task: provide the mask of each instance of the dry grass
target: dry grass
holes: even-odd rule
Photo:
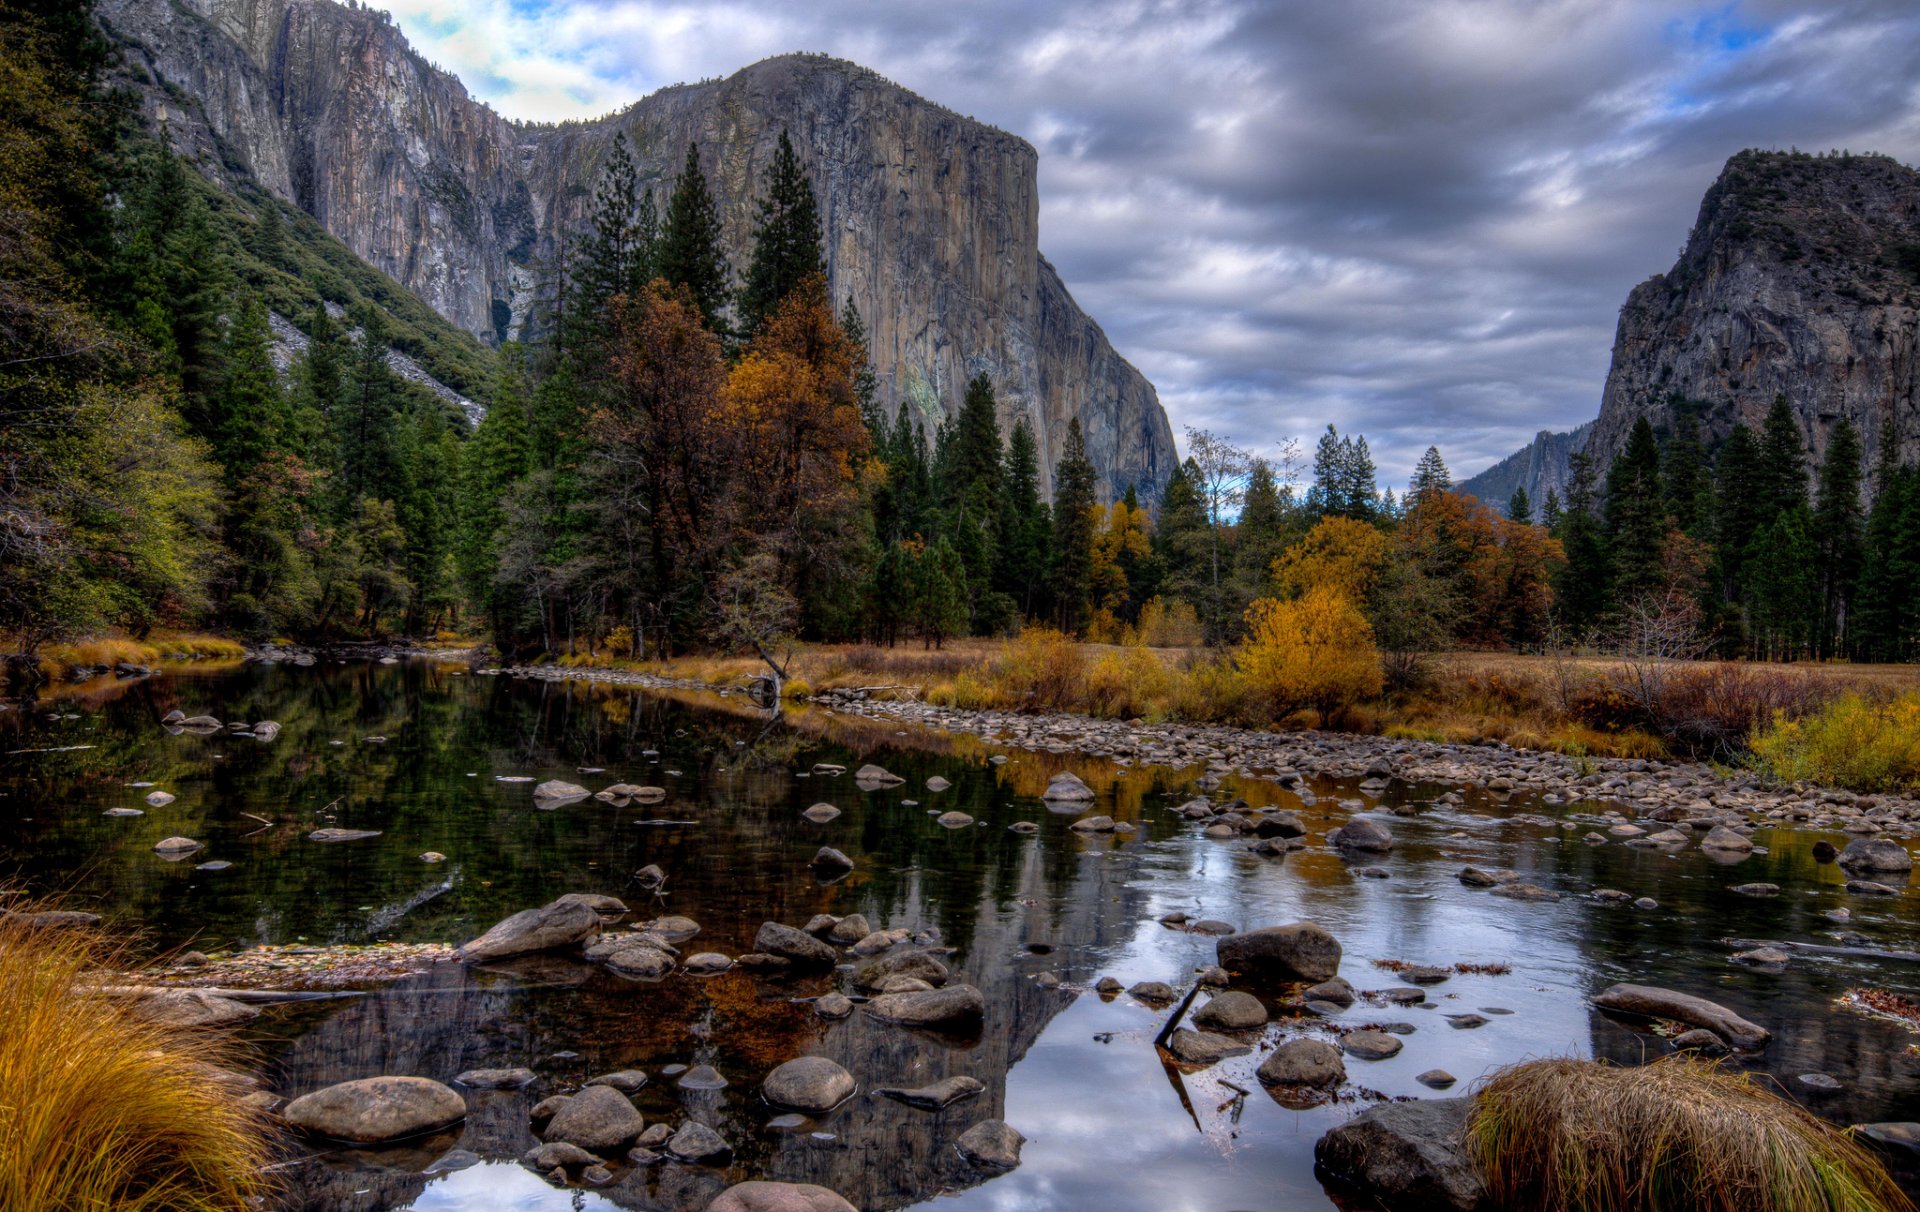
[[[1752,1078],[1694,1058],[1669,1057],[1637,1069],[1569,1059],[1532,1061],[1501,1070],[1479,1091],[1468,1130],[1468,1147],[1498,1207],[1597,1212],[1912,1212],[1914,1206],[1872,1154],[1844,1133],[1760,1085]]]
[[[88,980],[116,958],[93,933],[79,929],[33,928],[23,916],[0,916],[0,1211],[59,1210],[66,1212],[221,1212],[245,1208],[264,1191],[259,1169],[266,1162],[267,1138],[256,1116],[209,1077],[209,1067],[232,1061],[232,1047],[199,1031],[144,1022],[126,1012],[125,1003],[85,992]]]
[[[44,647],[39,654],[43,670],[52,678],[65,678],[74,667],[114,666],[121,663],[150,666],[173,660],[239,660],[245,657],[244,645],[227,638],[187,633],[151,634],[142,640],[125,637],[104,637]]]

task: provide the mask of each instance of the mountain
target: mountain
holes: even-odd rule
[[[1538,517],[1551,489],[1565,500],[1570,455],[1581,449],[1594,425],[1591,421],[1570,431],[1557,433],[1541,430],[1527,446],[1460,484],[1459,490],[1489,503],[1503,511],[1516,488],[1524,487]]]
[[[1601,474],[1643,414],[1660,430],[1670,430],[1682,408],[1695,415],[1710,446],[1723,439],[1737,421],[1757,429],[1777,394],[1789,400],[1817,464],[1835,422],[1846,416],[1862,432],[1870,466],[1882,442],[1891,442],[1906,461],[1920,456],[1920,172],[1881,155],[1817,155],[1747,150],[1732,157],[1705,196],[1687,242],[1673,268],[1634,287],[1622,309],[1600,410],[1586,441]],[[1543,449],[1537,442],[1483,476],[1526,456],[1565,479],[1564,450]]]
[[[1063,450],[1069,418],[1078,417],[1108,493],[1136,484],[1156,494],[1177,459],[1170,428],[1153,388],[1080,309],[1038,247],[1037,153],[1026,141],[949,111],[849,62],[796,54],[763,61],[723,79],[666,88],[611,116],[586,123],[513,123],[471,98],[460,81],[418,56],[385,13],[325,0],[102,0],[101,23],[123,47],[147,116],[213,175],[244,176],[308,214],[366,261],[398,280],[450,321],[487,341],[513,334],[525,323],[543,267],[557,264],[583,222],[603,158],[617,132],[626,134],[646,185],[664,198],[691,142],[698,143],[736,270],[747,262],[757,191],[783,128],[791,133],[820,202],[832,296],[852,299],[865,320],[885,404],[910,403],[931,421],[957,411],[966,380],[984,370],[996,383],[1003,425],[1026,415],[1051,466]]]

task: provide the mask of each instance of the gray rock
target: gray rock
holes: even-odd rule
[[[1374,853],[1384,853],[1393,847],[1393,839],[1389,831],[1377,821],[1357,816],[1327,835],[1328,842],[1341,850]]]
[[[1328,1091],[1338,1087],[1347,1077],[1340,1050],[1331,1044],[1318,1039],[1296,1038],[1285,1042],[1263,1061],[1256,1074],[1265,1085],[1305,1088]]]
[[[872,926],[864,915],[855,913],[841,919],[830,927],[825,936],[831,942],[842,944],[854,944],[873,933]]]
[[[1075,820],[1069,827],[1073,831],[1089,833],[1111,833],[1116,831],[1116,824],[1110,816],[1096,815]]]
[[[535,786],[533,794],[536,800],[549,802],[555,804],[567,801],[588,798],[589,792],[584,787],[561,780],[550,780]]]
[[[675,963],[674,957],[664,949],[647,943],[636,943],[620,949],[605,960],[608,969],[620,975],[642,979],[658,979],[672,970]]]
[[[816,1185],[761,1181],[750,1181],[728,1188],[707,1205],[706,1212],[859,1212],[854,1205],[831,1190]]]
[[[1256,821],[1254,832],[1262,838],[1296,838],[1305,836],[1307,829],[1295,813],[1288,811],[1277,811],[1262,816]]]
[[[843,1102],[856,1091],[856,1083],[851,1074],[833,1060],[818,1056],[803,1056],[787,1062],[774,1069],[763,1082],[762,1093],[771,1104],[813,1114],[823,1114]]]
[[[1091,802],[1097,798],[1096,794],[1082,779],[1070,772],[1061,772],[1053,777],[1041,797],[1046,802],[1072,803]]]
[[[936,819],[936,823],[947,828],[961,828],[974,824],[974,818],[966,813],[955,810],[942,813]]]
[[[1746,1020],[1727,1008],[1702,998],[1656,987],[1623,983],[1613,985],[1591,999],[1600,1008],[1642,1017],[1668,1019],[1710,1030],[1734,1046],[1749,1049],[1763,1048],[1772,1036],[1768,1030]]]
[[[898,975],[886,978],[874,992],[882,994],[930,991],[934,988],[930,983],[917,977]]]
[[[1887,872],[1910,872],[1913,864],[1910,853],[1898,842],[1882,837],[1855,839],[1840,852],[1837,861],[1840,866],[1850,871]]]
[[[847,1018],[852,1012],[855,1006],[850,999],[838,992],[832,992],[817,998],[813,1004],[813,1011],[816,1016],[829,1020],[837,1020]]]
[[[586,1086],[552,1116],[542,1134],[544,1140],[550,1142],[565,1141],[593,1151],[607,1152],[625,1148],[645,1127],[644,1119],[624,1094],[610,1086]]]
[[[1494,888],[1489,895],[1524,902],[1555,902],[1562,899],[1562,894],[1531,883],[1507,883]]]
[[[1424,1072],[1416,1076],[1415,1080],[1432,1089],[1446,1089],[1457,1083],[1457,1079],[1452,1074],[1440,1069],[1432,1069]]]
[[[973,1125],[956,1140],[956,1147],[967,1160],[977,1166],[997,1170],[1011,1169],[1019,1164],[1021,1147],[1026,1140],[1023,1135],[1002,1121],[990,1120]]]
[[[597,1155],[568,1142],[553,1142],[539,1145],[528,1151],[521,1158],[522,1163],[539,1173],[545,1174],[556,1168],[575,1169],[598,1164],[600,1159]]]
[[[354,1144],[372,1144],[409,1138],[444,1128],[465,1118],[467,1105],[456,1091],[431,1079],[406,1076],[382,1076],[340,1083],[296,1098],[283,1109],[282,1118],[298,1130]]]
[[[827,823],[837,818],[842,813],[837,807],[831,804],[822,802],[812,805],[801,814],[806,819],[815,823]]]
[[[1674,1037],[1671,1042],[1675,1050],[1696,1051],[1708,1056],[1717,1056],[1726,1055],[1730,1050],[1724,1040],[1713,1032],[1704,1028],[1693,1028]]]
[[[667,1143],[666,1152],[680,1160],[702,1164],[711,1164],[729,1157],[733,1151],[731,1146],[715,1129],[696,1121],[689,1120],[681,1126]]]
[[[1777,884],[1761,882],[1751,882],[1730,886],[1729,890],[1737,894],[1755,897],[1768,897],[1777,896],[1781,890]]]
[[[957,984],[943,988],[917,992],[891,993],[875,996],[865,1007],[868,1014],[884,1021],[913,1026],[939,1026],[952,1028],[978,1024],[983,1020],[985,1011],[984,997],[977,988],[969,984]]]
[[[869,764],[861,767],[855,774],[855,784],[865,791],[874,791],[898,786],[904,783],[904,779],[876,765]]]
[[[820,870],[838,870],[843,871],[852,870],[855,864],[847,855],[832,847],[822,846],[811,861],[811,866]]]
[[[1167,1051],[1177,1059],[1191,1065],[1206,1066],[1230,1056],[1241,1055],[1251,1051],[1250,1046],[1238,1040],[1213,1033],[1180,1028],[1174,1031],[1165,1045]]]
[[[924,951],[904,951],[890,954],[882,954],[862,964],[855,974],[854,983],[857,988],[867,990],[879,989],[890,977],[901,976],[915,977],[935,986],[945,984],[950,978],[950,971],[938,958]]]
[[[176,797],[164,791],[156,790],[149,793],[145,798],[145,802],[152,807],[162,807],[174,802]]]
[[[1477,867],[1469,865],[1461,870],[1458,875],[1459,881],[1467,886],[1488,888],[1496,886],[1500,882],[1497,877]]]
[[[464,962],[477,963],[575,946],[591,939],[599,933],[602,924],[599,914],[587,904],[562,898],[541,907],[521,911],[497,924],[481,936],[459,948],[457,954]]]
[[[597,1076],[587,1081],[585,1086],[608,1086],[624,1094],[632,1094],[644,1087],[648,1081],[648,1075],[642,1070],[628,1069]]]
[[[933,1110],[942,1108],[961,1099],[976,1096],[985,1089],[981,1082],[969,1076],[955,1076],[930,1085],[916,1088],[900,1088],[884,1087],[873,1090],[875,1095],[891,1098],[917,1108]]]
[[[259,1008],[201,989],[167,989],[139,997],[132,1004],[131,1013],[146,1021],[181,1027],[216,1029],[235,1026],[252,1020],[260,1014]]]
[[[1302,922],[1238,933],[1220,938],[1216,946],[1219,963],[1231,972],[1285,980],[1324,981],[1336,975],[1342,955],[1341,947],[1329,932],[1312,923]]]
[[[1893,1151],[1920,1151],[1920,1123],[1908,1122],[1880,1122],[1858,1125],[1854,1128],[1857,1134]]]
[[[1225,991],[1216,995],[1194,1015],[1193,1022],[1199,1027],[1229,1030],[1246,1030],[1263,1026],[1268,1020],[1267,1010],[1258,998],[1245,992]]]
[[[314,829],[307,836],[309,840],[324,843],[337,843],[368,839],[381,836],[381,831],[338,828],[329,828]]]
[[[1762,967],[1776,967],[1783,966],[1790,962],[1791,956],[1787,951],[1778,947],[1764,946],[1736,953],[1730,958],[1735,962]]]
[[[543,1122],[550,1119],[571,1100],[571,1095],[561,1094],[548,1097],[535,1105],[530,1112],[530,1118],[537,1122]]]
[[[1391,1057],[1399,1053],[1403,1047],[1402,1041],[1394,1036],[1381,1031],[1361,1030],[1348,1033],[1340,1039],[1341,1048],[1347,1053],[1366,1060],[1379,1060]]]
[[[1473,1100],[1462,1098],[1386,1103],[1369,1110],[1326,1133],[1315,1146],[1316,1170],[1388,1212],[1480,1212],[1489,1205],[1488,1192],[1466,1152],[1464,1135]]]
[[[703,1063],[687,1069],[676,1078],[676,1086],[683,1089],[702,1091],[725,1089],[729,1084],[726,1078],[711,1065]],[[664,1141],[666,1136],[663,1131],[659,1136],[659,1141]]]
[[[1344,979],[1336,976],[1328,980],[1310,987],[1302,993],[1303,1000],[1321,1002],[1340,1007],[1351,1006],[1357,999],[1357,995],[1351,984]]]
[[[1728,853],[1745,853],[1753,850],[1753,843],[1744,835],[1724,825],[1715,825],[1699,845],[1705,850],[1716,850]]]
[[[163,858],[177,859],[203,848],[204,844],[195,840],[183,837],[176,836],[164,839],[154,844],[152,849]]]
[[[762,924],[755,937],[755,951],[781,957],[800,967],[831,968],[838,960],[838,954],[831,946],[800,930],[771,921]]]
[[[470,1069],[456,1076],[455,1083],[475,1089],[508,1089],[522,1087],[532,1083],[537,1077],[532,1070],[524,1067]]]
[[[1173,1001],[1177,995],[1175,990],[1165,982],[1153,981],[1144,981],[1137,983],[1128,990],[1129,995],[1141,1001],[1156,1003],[1167,1003]]]

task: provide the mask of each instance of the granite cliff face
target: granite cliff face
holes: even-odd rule
[[[1884,441],[1911,462],[1920,452],[1920,173],[1882,155],[1829,156],[1748,151],[1733,156],[1705,196],[1689,240],[1672,269],[1635,287],[1622,308],[1601,407],[1585,444],[1601,472],[1624,445],[1636,419],[1644,415],[1660,430],[1672,428],[1678,401],[1689,401],[1709,444],[1720,442],[1738,421],[1757,429],[1777,394],[1787,397],[1817,463],[1834,424],[1843,416],[1859,427],[1871,462]],[[1538,479],[1526,484],[1565,482],[1565,452],[1535,443]]]
[[[249,173],[269,190],[308,211],[360,256],[393,276],[456,324],[491,340],[524,322],[538,272],[559,260],[587,210],[601,163],[617,131],[631,142],[644,184],[664,197],[691,141],[699,145],[736,269],[747,261],[756,191],[784,127],[800,150],[821,205],[831,289],[837,301],[850,296],[864,316],[886,404],[910,403],[931,421],[957,409],[967,378],[983,370],[997,383],[1004,425],[1027,415],[1051,466],[1063,448],[1069,418],[1080,417],[1091,456],[1112,493],[1132,483],[1157,493],[1176,461],[1171,431],[1151,385],[1116,352],[1038,251],[1037,155],[1027,142],[930,103],[858,66],[817,56],[785,56],[758,63],[725,79],[667,88],[604,120],[556,125],[513,124],[471,98],[458,80],[421,59],[383,14],[321,0],[102,0],[101,21],[123,45],[149,115],[203,164],[231,174]]]
[[[1570,431],[1557,433],[1543,430],[1525,447],[1460,484],[1458,489],[1504,511],[1516,488],[1525,488],[1538,520],[1552,490],[1564,501],[1569,473],[1569,455],[1582,449],[1594,425],[1589,422]]]
[[[1920,453],[1920,383],[1915,356],[1920,350],[1920,173],[1880,155],[1827,157],[1747,151],[1733,157],[1704,198],[1694,230],[1673,269],[1634,288],[1622,310],[1602,406],[1587,448],[1605,462],[1624,445],[1635,419],[1644,414],[1658,427],[1672,423],[1675,398],[1703,403],[1701,422],[1709,441],[1719,440],[1740,420],[1757,428],[1777,394],[1787,397],[1817,458],[1833,426],[1843,416],[1860,428],[1870,455],[1889,440],[1909,459]]]

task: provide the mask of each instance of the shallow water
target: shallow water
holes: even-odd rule
[[[1314,1140],[1377,1097],[1437,1096],[1414,1076],[1441,1067],[1468,1085],[1489,1068],[1536,1055],[1653,1057],[1667,1045],[1590,1010],[1587,996],[1621,979],[1670,986],[1716,999],[1776,1032],[1767,1052],[1741,1062],[1787,1084],[1801,1073],[1831,1073],[1845,1089],[1805,1102],[1838,1122],[1920,1118],[1916,1036],[1831,1004],[1848,987],[1871,984],[1913,996],[1920,966],[1881,959],[1797,956],[1783,973],[1733,965],[1725,936],[1833,943],[1842,929],[1820,914],[1844,904],[1873,946],[1916,950],[1912,899],[1848,897],[1839,871],[1810,859],[1811,832],[1757,833],[1768,853],[1721,865],[1692,847],[1677,855],[1581,840],[1605,805],[1555,806],[1470,792],[1460,808],[1426,803],[1446,788],[1398,786],[1377,804],[1397,839],[1384,879],[1360,878],[1319,843],[1357,788],[1316,783],[1309,851],[1266,860],[1171,814],[1205,771],[1123,768],[813,714],[771,726],[738,700],[682,700],[590,685],[467,676],[450,666],[416,662],[175,671],[155,680],[0,713],[0,873],[141,932],[156,945],[213,951],[286,942],[463,941],[510,913],[572,890],[620,894],[642,915],[684,913],[704,926],[690,948],[745,952],[759,923],[861,911],[878,927],[937,928],[989,1005],[984,1031],[962,1040],[852,1019],[824,1025],[801,1002],[845,978],[750,975],[632,982],[559,958],[472,972],[450,964],[358,999],[268,1010],[254,1025],[268,1086],[287,1095],[382,1072],[448,1079],[469,1068],[528,1064],[541,1078],[525,1091],[469,1092],[471,1116],[460,1129],[397,1150],[294,1154],[282,1207],[315,1209],[698,1208],[729,1182],[758,1177],[826,1184],[866,1209],[906,1208],[939,1196],[941,1209],[1290,1209],[1334,1206],[1311,1171]],[[1404,984],[1373,961],[1511,964],[1507,975],[1457,975],[1429,990],[1430,1008],[1359,1004],[1333,1021],[1410,1024],[1403,1052],[1383,1062],[1348,1060],[1349,1084],[1336,1104],[1300,1112],[1279,1106],[1252,1077],[1262,1049],[1196,1074],[1163,1066],[1151,1041],[1171,1011],[1089,991],[1100,976],[1183,984],[1214,957],[1214,940],[1159,925],[1174,910],[1247,928],[1306,918],[1330,928],[1346,949],[1342,974],[1363,990]],[[731,1166],[625,1168],[601,1191],[560,1190],[518,1165],[531,1104],[586,1077],[626,1067],[654,1075],[635,1100],[648,1120],[703,1119],[736,1147]],[[778,1062],[808,1051],[835,1057],[864,1092],[821,1120],[775,1131],[757,1083]],[[1036,796],[1060,768],[1074,768],[1102,794],[1093,810],[1139,826],[1132,836],[1080,838]],[[666,803],[618,809],[590,800],[543,811],[526,783],[499,777],[664,785]],[[970,1169],[950,1142],[984,1118],[1004,1118],[1029,1137],[1019,1169],[991,1179]],[[864,1093],[877,1085],[922,1085],[961,1072],[981,1079],[986,1093],[932,1114]],[[1515,869],[1570,896],[1550,905],[1499,900],[1454,878],[1466,863]],[[283,724],[276,741],[169,734],[156,721],[170,709]],[[900,789],[863,794],[848,777],[801,777],[816,762],[874,762],[907,778]],[[663,1066],[711,1063],[732,1083],[720,1091],[681,1091]],[[856,858],[852,876],[822,884],[806,864],[822,843]],[[1228,778],[1217,794],[1294,807],[1295,797],[1268,782]],[[1657,911],[1601,905],[1581,895],[1600,886],[1658,899]],[[318,825],[381,830],[379,838],[326,846],[305,838]],[[150,849],[172,834],[205,841],[206,849],[171,864]],[[649,862],[670,874],[657,899],[630,881]],[[1269,1028],[1265,1041],[1323,1029],[1306,1015]],[[1781,884],[1781,896],[1759,900],[1726,890],[1752,880]],[[844,815],[818,826],[798,814],[823,799]],[[1445,1016],[1489,1008],[1485,1026],[1458,1030]],[[979,823],[949,831],[932,816],[957,807]],[[179,797],[148,809],[140,781]],[[1553,827],[1509,819],[1518,812],[1555,816]]]

